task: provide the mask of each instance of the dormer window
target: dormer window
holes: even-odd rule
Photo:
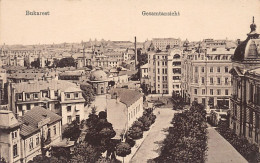
[[[29,99],[30,99],[30,94],[28,93],[26,93],[26,98]]]
[[[22,94],[18,94],[18,100],[22,100]]]
[[[34,95],[34,99],[38,99],[38,94],[36,92]]]
[[[68,98],[70,98],[70,93],[67,93],[66,96]]]

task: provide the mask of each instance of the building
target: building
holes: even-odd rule
[[[171,94],[173,90],[179,93],[180,93],[181,75],[181,62],[182,50],[178,48],[175,48],[168,51],[156,52],[152,52],[151,50],[148,54],[148,63],[142,67],[141,68],[141,78],[140,80],[146,84],[148,89],[151,93],[164,94]]]
[[[153,45],[155,50],[162,50],[171,49],[177,46],[177,47],[181,45],[181,41],[180,39],[170,38],[154,38],[152,39],[152,43]]]
[[[206,49],[199,45],[199,46],[194,52],[186,48],[184,50],[184,54],[182,60],[182,81],[181,88],[182,92],[181,94],[185,101],[189,103],[193,101],[196,101],[205,105],[207,109],[211,108],[212,109],[216,107],[223,109],[228,109],[229,105],[229,97],[232,93],[231,76],[229,72],[232,67],[231,57],[232,57],[235,49],[217,48],[208,48]]]
[[[108,76],[104,71],[100,70],[95,70],[97,71],[93,71],[90,76],[90,80],[88,81],[90,85],[91,85],[94,90],[95,94],[98,95],[106,94],[108,91],[108,80],[109,82]]]
[[[122,88],[119,88],[111,90],[109,97],[107,97],[107,102],[106,106],[107,112],[107,118],[110,123],[112,123],[113,127],[116,132],[116,137],[120,138],[120,134],[125,134],[135,121],[143,115],[143,94],[135,90],[131,90]]]
[[[31,110],[35,106],[41,106],[49,110],[50,110],[59,115],[62,116],[62,125],[72,122],[74,120],[80,121],[84,119],[84,106],[85,100],[82,95],[82,91],[79,86],[73,83],[67,81],[61,80],[49,80],[45,81],[32,81],[28,82],[14,83],[10,84],[9,91],[10,91],[9,96],[9,103],[10,107],[16,115],[20,116],[24,115],[27,111]]]
[[[252,143],[254,143],[260,146],[259,135],[259,131],[260,123],[259,119],[260,115],[260,57],[260,47],[259,49],[260,41],[259,34],[256,30],[256,26],[254,23],[254,17],[253,22],[250,26],[251,30],[247,35],[248,35],[247,39],[243,42],[239,44],[235,51],[233,59],[233,68],[231,71],[232,77],[233,93],[230,99],[231,103],[230,124],[230,128],[234,130],[237,135],[242,135],[248,139]]]
[[[45,149],[51,146],[52,143],[60,142],[62,133],[61,132],[61,116],[54,113],[41,107],[35,107],[29,111],[23,116],[19,118],[19,122],[11,111],[0,110],[0,133],[1,131],[0,138],[0,155],[4,158],[9,162],[20,162],[25,163],[32,159],[37,155],[41,154],[41,143],[42,139],[44,142],[43,144]]]

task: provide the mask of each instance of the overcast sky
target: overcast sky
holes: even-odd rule
[[[156,37],[169,37],[180,38],[183,40],[187,38],[191,41],[198,41],[205,38],[224,39],[235,39],[239,38],[243,40],[246,38],[246,34],[250,31],[249,27],[252,22],[252,16],[255,16],[255,22],[258,27],[256,31],[260,31],[260,0],[138,0],[94,0],[0,0],[0,44],[35,44],[71,42],[79,42],[82,40],[87,41],[90,39],[121,40],[125,40],[134,41],[134,36],[137,36],[137,41],[142,41]],[[141,11],[154,12],[159,11],[164,12],[175,11],[179,11],[180,16],[143,16]],[[50,11],[50,16],[25,16],[26,10],[33,11]]]

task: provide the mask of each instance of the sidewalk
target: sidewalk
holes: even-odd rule
[[[165,139],[167,132],[164,130],[171,126],[171,123],[170,123],[176,111],[174,111],[170,108],[167,109],[160,109],[160,113],[161,114],[157,115],[157,118],[153,128],[152,127],[149,133],[143,142],[140,147],[137,151],[132,157],[130,161],[132,163],[141,163],[146,162],[150,159],[152,159],[160,155],[160,146],[162,142]]]
[[[247,163],[243,156],[241,156],[239,152],[237,152],[235,148],[226,140],[212,127],[208,127],[208,145],[207,158],[206,163]]]

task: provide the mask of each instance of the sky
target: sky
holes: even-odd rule
[[[90,38],[99,40],[101,39],[117,41],[134,41],[134,35],[141,42],[147,39],[171,37],[185,40],[186,38],[190,41],[199,41],[206,38],[223,39],[246,39],[246,34],[250,32],[249,26],[252,22],[252,17],[255,16],[255,23],[258,27],[256,31],[260,31],[260,0],[94,0],[20,0],[0,0],[0,45],[4,44],[50,44],[55,43],[88,41]],[[163,12],[176,11],[180,13],[180,16],[143,16],[141,11],[152,12]],[[25,16],[27,10],[29,11],[50,12],[50,16]]]

